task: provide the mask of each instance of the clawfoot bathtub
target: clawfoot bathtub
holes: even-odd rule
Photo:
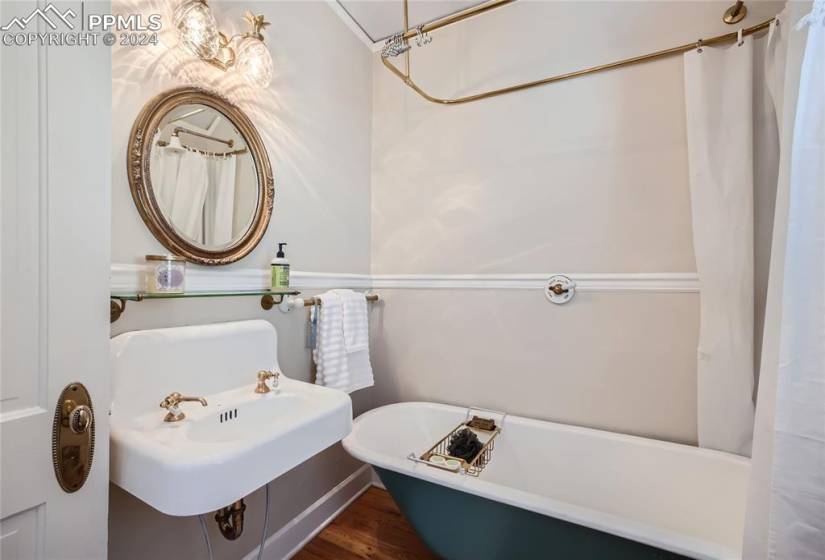
[[[353,430],[343,443],[349,454],[374,466],[381,479],[415,529],[432,550],[447,560],[524,559],[654,559],[659,558],[740,559],[745,500],[749,461],[738,456],[666,442],[511,416],[506,416],[489,463],[478,477],[445,471],[407,459],[411,451],[420,455],[465,418],[465,408],[429,403],[410,402],[390,405],[369,411],[355,420]]]

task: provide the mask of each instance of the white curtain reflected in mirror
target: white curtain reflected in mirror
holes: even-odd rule
[[[243,137],[228,118],[218,111],[204,105],[181,105],[165,116],[153,139],[150,166],[152,190],[164,218],[180,235],[193,244],[213,251],[227,248],[241,240],[250,228],[257,209],[258,183],[254,162]]]

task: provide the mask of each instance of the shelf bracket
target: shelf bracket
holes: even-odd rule
[[[110,298],[110,324],[116,322],[120,317],[125,310],[126,304],[126,300],[121,298]]]
[[[274,296],[270,294],[266,294],[261,297],[261,307],[265,310],[271,310],[275,305],[279,305],[283,300],[286,294],[279,295],[277,301]]]

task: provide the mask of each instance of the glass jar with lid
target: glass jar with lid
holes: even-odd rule
[[[149,293],[183,293],[184,291],[186,268],[186,258],[174,255],[146,255],[145,258],[147,263],[146,272],[146,291]]]

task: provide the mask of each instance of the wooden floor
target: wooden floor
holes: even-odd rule
[[[296,560],[361,560],[365,559],[388,560],[426,560],[439,558],[430,552],[401,513],[389,493],[376,487],[371,487],[355,501],[329,525],[292,558]]]

